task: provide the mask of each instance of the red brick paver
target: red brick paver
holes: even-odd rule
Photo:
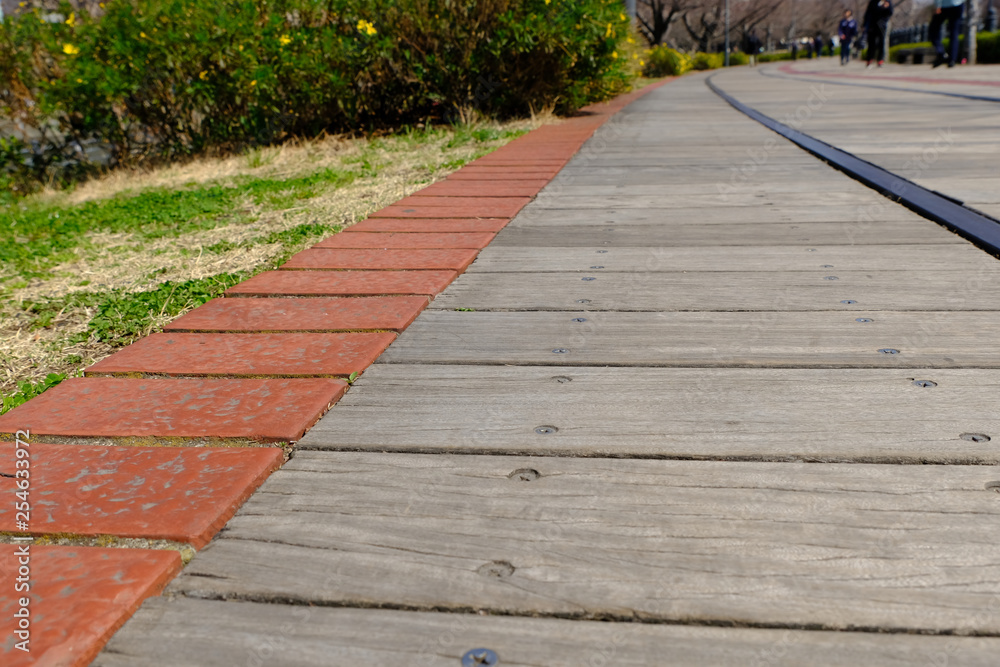
[[[356,372],[360,373],[372,363],[395,338],[395,333],[166,333],[154,334],[123,349],[87,369],[86,375],[100,375],[137,373],[180,376],[203,376],[346,377]]]
[[[476,183],[472,183],[444,180],[429,186],[415,194],[421,196],[450,197],[532,197],[548,184],[550,179],[526,179],[524,180],[503,180],[494,182],[484,181]]]
[[[287,295],[292,296],[364,296],[416,294],[433,296],[441,292],[458,274],[454,271],[427,271],[274,271],[262,273],[228,290],[226,295],[263,296]]]
[[[190,312],[164,327],[168,331],[268,332],[289,331],[310,331],[321,332],[375,330],[401,331],[407,327],[428,304],[427,296],[394,296],[393,297],[249,299],[215,299]]]
[[[498,232],[509,223],[510,218],[454,218],[450,219],[440,218],[415,218],[409,219],[387,218],[378,218],[365,220],[354,225],[347,231],[354,232],[377,232],[381,233],[398,232],[410,233],[421,232],[436,232],[440,233],[455,232]]]
[[[355,231],[346,231],[323,240],[313,248],[395,248],[418,249],[467,248],[482,249],[491,242],[496,234],[484,232],[450,233],[378,233]]]
[[[32,443],[30,447],[31,534],[62,533],[92,536],[103,535],[173,540],[201,548],[220,529],[242,503],[284,459],[280,448],[163,448],[63,445]],[[13,504],[0,504],[0,530],[21,533],[16,526]],[[15,479],[0,477],[0,488],[7,497],[14,498]],[[14,444],[1,444],[0,461],[14,461]]]
[[[546,179],[550,180],[560,171],[560,167],[542,167],[522,165],[516,166],[469,165],[447,177],[447,181],[485,180],[492,181],[513,180]]]
[[[185,438],[199,440],[249,440],[261,442],[296,441],[347,389],[347,383],[338,379],[230,379],[196,378],[130,379],[122,378],[71,378],[0,417],[0,435],[12,434],[21,429],[30,430],[33,438],[48,439],[55,437],[93,437],[123,439],[133,445]]]
[[[81,667],[90,663],[110,637],[134,612],[145,598],[158,593],[181,569],[181,558],[178,552],[141,549],[114,549],[90,547],[29,546],[30,592],[15,592],[15,583],[20,565],[15,545],[5,544],[0,547],[0,580],[6,583],[0,595],[0,663],[7,667],[35,665]],[[14,644],[21,639],[15,635],[19,620],[14,615],[20,608],[19,597],[29,598],[30,628],[30,653],[18,650]]]
[[[392,206],[406,208],[410,207],[459,208],[489,207],[493,210],[502,211],[494,215],[481,217],[511,217],[532,200],[530,196],[499,197],[491,196],[482,196],[477,193],[471,192],[465,196],[430,196],[419,194],[412,195],[397,202]],[[476,189],[470,186],[470,190]]]
[[[518,198],[480,197],[482,198],[445,198],[469,200],[465,203],[453,203],[445,205],[433,205],[414,203],[403,205],[397,204],[386,207],[372,214],[370,218],[379,218],[383,217],[394,218],[471,218],[512,217],[518,213],[523,206]],[[429,197],[425,199],[435,199]]]
[[[473,262],[478,253],[478,248],[424,249],[401,248],[356,249],[313,248],[300,252],[279,268],[284,270],[301,269],[318,269],[333,270],[356,269],[383,270],[451,270],[462,272]]]

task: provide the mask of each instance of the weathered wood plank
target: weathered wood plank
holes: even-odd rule
[[[491,243],[495,246],[565,247],[592,247],[767,246],[779,245],[811,247],[826,245],[967,244],[964,239],[940,227],[924,222],[903,221],[870,223],[762,223],[758,224],[734,223],[703,224],[696,219],[684,222],[675,220],[666,226],[662,217],[639,211],[625,224],[608,223],[621,216],[599,218],[579,215],[560,217],[553,216],[548,212],[515,218]]]
[[[663,663],[666,655],[672,667],[743,667],[747,665],[853,667],[866,664],[887,667],[910,667],[942,656],[962,667],[992,667],[1000,648],[1000,638],[924,636],[851,632],[822,632],[775,629],[746,629],[634,623],[613,623],[386,610],[349,609],[204,600],[151,598],[115,637],[94,663],[94,667],[189,667],[193,665],[237,665],[276,664],[306,667],[404,665],[419,667],[456,667],[467,650],[486,647],[495,651],[504,667],[586,667],[609,664],[624,667],[646,667]]]
[[[707,225],[750,225],[784,223],[803,225],[811,223],[842,223],[865,227],[892,222],[905,221],[919,233],[920,227],[937,228],[935,224],[900,206],[884,200],[865,205],[802,207],[780,205],[739,208],[737,214],[732,206],[709,205],[681,207],[659,206],[632,206],[627,204],[632,198],[617,198],[617,205],[610,203],[602,207],[587,208],[570,203],[570,198],[558,197],[558,203],[533,202],[524,208],[507,228],[514,228],[531,224],[606,224],[608,220],[618,224],[652,224],[672,226],[679,223],[697,223]]]
[[[483,250],[469,269],[468,273],[553,273],[575,271],[590,274],[593,266],[603,266],[604,272],[739,271],[779,272],[784,271],[810,271],[827,275],[834,269],[841,271],[950,271],[966,275],[983,270],[991,271],[1000,266],[997,259],[970,244],[960,245],[920,245],[819,246],[809,253],[805,248],[793,246],[737,246],[724,248],[724,262],[720,248],[707,246],[632,248],[628,247],[611,249],[596,247],[539,248],[511,246],[490,246]]]
[[[560,192],[557,186],[543,191],[532,203],[532,208],[553,209],[595,209],[602,211],[609,209],[715,209],[731,207],[760,207],[761,216],[773,215],[778,212],[793,217],[798,221],[829,221],[843,218],[846,209],[850,221],[857,217],[858,208],[885,203],[888,210],[890,202],[870,190],[859,192],[852,191],[812,192],[802,195],[783,193],[779,195],[769,194],[731,194],[723,187],[721,192],[707,194],[679,194],[634,192],[630,189],[601,195]],[[739,218],[754,217],[754,212],[743,211]]]
[[[452,283],[430,306],[436,309],[464,308],[522,310],[759,311],[806,311],[842,309],[844,300],[854,300],[856,306],[872,311],[915,311],[926,310],[955,311],[1000,310],[1000,262],[971,271],[848,271],[832,268],[823,271],[745,272],[714,271],[646,272],[609,272],[606,268],[569,273],[506,273],[501,281],[488,273],[471,273]]]
[[[195,597],[237,598],[370,607],[384,605],[420,610],[479,610],[502,614],[644,619],[676,622],[848,630],[860,629],[1000,634],[1000,603],[1000,564],[989,527],[1000,520],[1000,500],[983,486],[996,475],[987,467],[831,465],[409,455],[301,452],[264,484],[221,535],[195,558],[167,590]],[[528,468],[541,476],[524,482],[511,472]]]
[[[540,455],[678,457],[716,459],[739,458],[770,460],[794,459],[899,462],[1000,462],[1000,429],[995,398],[1000,387],[1000,372],[985,370],[866,370],[633,368],[389,365],[374,364],[346,395],[298,444],[305,449],[486,453],[501,452]],[[983,434],[994,438],[989,441],[963,440],[961,434]],[[914,380],[931,380],[936,387],[916,387]],[[554,433],[535,429],[554,426]]]

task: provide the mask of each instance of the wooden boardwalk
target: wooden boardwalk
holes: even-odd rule
[[[469,649],[491,648],[502,665],[996,665],[1000,642],[999,472],[1000,440],[996,393],[1000,380],[1000,263],[967,242],[853,181],[737,112],[711,93],[700,74],[663,86],[614,117],[452,286],[434,301],[299,444],[294,458],[268,480],[218,537],[189,564],[163,597],[150,599],[100,655],[97,665],[460,665]],[[758,74],[744,70],[719,81],[730,87],[757,85]]]

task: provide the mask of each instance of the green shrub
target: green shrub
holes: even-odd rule
[[[769,62],[792,60],[790,51],[780,51],[778,52],[763,53],[758,56],[758,62],[764,63]]]
[[[1000,31],[996,31],[991,33],[979,33],[977,37],[977,62],[985,64],[1000,64]]]
[[[748,54],[741,52],[734,52],[730,54],[730,66],[736,66],[747,65],[749,61]]]
[[[699,71],[721,68],[724,64],[724,54],[714,53],[711,54],[707,53],[699,52],[694,55],[692,62],[692,69]]]
[[[48,154],[62,153],[58,160],[44,166],[49,171],[66,162],[65,146],[97,142],[110,153],[110,164],[134,164],[212,151],[229,151],[327,131],[361,131],[458,116],[471,107],[489,116],[510,117],[550,106],[563,113],[626,89],[630,78],[623,47],[629,24],[617,0],[330,0],[322,4],[309,0],[223,0],[206,4],[177,0],[119,0],[107,3],[103,16],[96,19],[63,3],[61,24],[42,21],[37,9],[0,26],[0,112],[47,132]],[[87,171],[87,158],[76,156],[81,171]]]
[[[1000,31],[994,32],[982,32],[977,34],[977,62],[983,64],[1000,64]],[[889,49],[889,61],[894,62],[901,62],[900,51],[920,48],[931,49],[933,45],[929,42],[919,42],[921,43],[899,44]],[[965,43],[965,34],[960,36],[960,55]],[[947,40],[943,40],[946,52],[949,48]]]
[[[647,51],[644,58],[645,64],[642,71],[643,76],[654,78],[669,76],[679,76],[691,70],[691,59],[688,55],[675,50],[665,45],[660,45],[652,48]]]

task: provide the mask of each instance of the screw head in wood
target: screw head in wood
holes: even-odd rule
[[[877,351],[882,354],[893,355],[900,354],[899,350],[891,348],[882,348]]]
[[[585,319],[587,318],[578,317],[576,318],[572,318],[572,320],[571,321],[580,323],[588,321]]]
[[[807,248],[806,251],[810,252],[814,252],[817,250],[814,248]],[[791,227],[794,228],[798,228],[796,227]]]
[[[874,321],[874,319],[861,317],[862,318],[856,318],[856,322],[863,323],[870,323]]]
[[[580,299],[575,302],[579,303],[591,303],[591,300],[587,299]]]
[[[595,252],[598,254],[605,254],[609,251],[605,250],[599,250]]]
[[[603,269],[606,267],[599,265],[589,267],[592,269]]]
[[[508,478],[516,481],[533,481],[539,478],[540,474],[537,470],[530,468],[522,468],[512,471],[508,476]]]
[[[499,660],[498,656],[494,651],[484,648],[477,648],[466,652],[462,657],[462,667],[492,667],[499,664]]]
[[[841,300],[840,303],[843,304],[848,304],[848,305],[858,303],[854,300]]]
[[[498,578],[506,578],[510,576],[514,573],[515,569],[513,565],[506,561],[494,561],[480,566],[476,572],[484,576]]]
[[[548,425],[542,425],[535,428],[534,431],[539,434],[545,435],[549,434],[553,434],[557,432],[558,428],[554,426]]]
[[[919,387],[928,388],[932,388],[937,386],[936,382],[928,380],[913,380],[912,384]]]
[[[821,268],[834,268],[834,266],[833,265],[825,264],[820,267]]]
[[[838,280],[840,279],[836,276],[826,276],[822,279],[829,281],[833,281]]]
[[[560,354],[564,354],[569,353],[569,350],[565,348],[556,348],[552,350],[552,353]]]
[[[977,433],[964,433],[960,435],[961,439],[978,443],[987,442],[991,441],[991,437],[985,434]]]
[[[555,377],[551,378],[559,383],[567,383],[572,381],[572,378],[571,378],[567,376],[553,376]]]
[[[597,279],[594,277],[584,277],[580,279],[583,281],[593,281]]]

